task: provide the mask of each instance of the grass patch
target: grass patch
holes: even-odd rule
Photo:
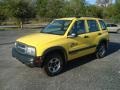
[[[35,31],[37,31],[35,30],[39,31],[43,28],[23,28],[22,30],[19,28],[0,28],[0,31],[22,31],[26,30],[30,31],[28,30]]]
[[[21,30],[18,28],[0,28],[0,31],[11,30]]]

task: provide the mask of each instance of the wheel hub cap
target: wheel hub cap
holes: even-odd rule
[[[102,57],[104,56],[106,52],[105,47],[106,46],[101,46],[101,48],[99,50],[99,56]]]
[[[48,66],[48,68],[50,72],[54,73],[58,71],[60,68],[60,60],[57,58],[53,58],[49,61]]]

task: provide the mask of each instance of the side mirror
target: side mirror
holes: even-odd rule
[[[73,38],[77,37],[77,34],[76,33],[72,33],[72,34],[67,37],[69,38]]]

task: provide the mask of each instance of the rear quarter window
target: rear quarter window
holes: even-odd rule
[[[102,30],[107,30],[107,27],[104,21],[103,20],[99,20],[100,25]]]

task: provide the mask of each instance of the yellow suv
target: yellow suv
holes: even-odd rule
[[[82,17],[76,18],[78,17],[75,17],[71,18],[62,18],[53,20],[53,21],[38,33],[25,36],[20,38],[16,40],[15,45],[12,50],[12,56],[14,57],[23,63],[30,66],[39,66],[44,67],[45,70],[48,75],[51,76],[58,75],[56,74],[60,73],[64,66],[67,61],[73,60],[76,58],[84,56],[90,54],[95,53],[95,56],[98,58],[103,58],[106,54],[107,49],[108,45],[109,38],[108,31],[106,25],[102,19],[96,18],[86,17]]]

